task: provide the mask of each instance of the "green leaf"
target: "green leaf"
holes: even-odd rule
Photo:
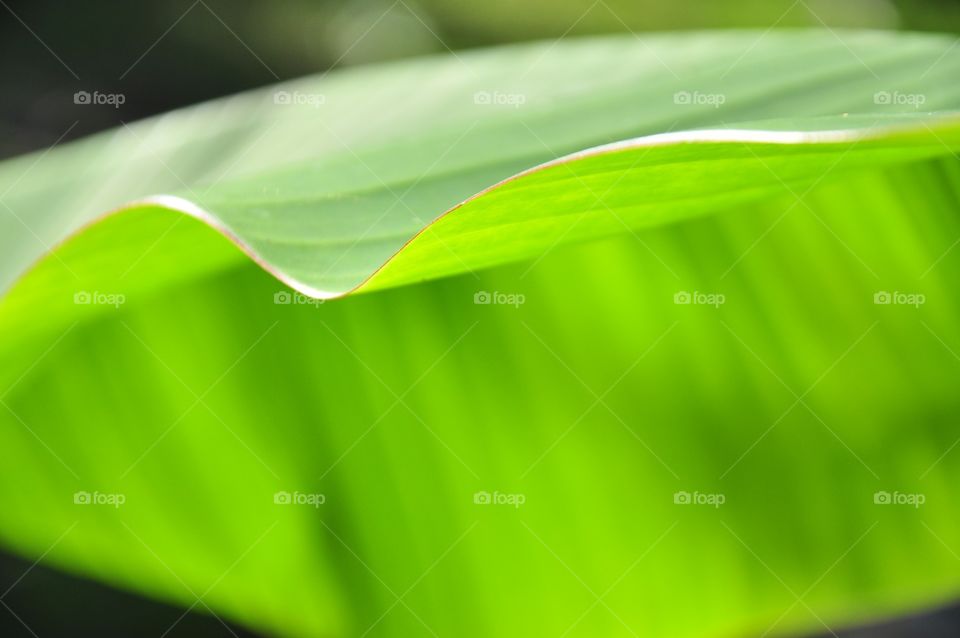
[[[216,614],[274,635],[722,636],[809,631],[944,601],[957,592],[956,452],[957,296],[960,170],[952,151],[960,142],[957,115],[909,113],[914,104],[886,104],[874,94],[922,97],[927,111],[958,110],[960,54],[947,38],[869,33],[676,34],[515,47],[333,74],[282,89],[325,98],[321,107],[275,105],[272,90],[197,107],[0,166],[9,217],[0,217],[0,271],[9,290],[0,307],[0,445],[9,461],[0,476],[0,537],[8,547],[76,572]],[[291,296],[207,223],[221,226],[283,280],[303,290],[343,293],[367,281],[373,290],[460,273],[456,276],[319,305]],[[665,134],[578,154],[484,189],[565,154],[654,133]],[[523,105],[474,103],[477,90],[524,98]],[[724,96],[723,105],[675,103],[681,91],[704,96]],[[105,210],[126,210],[76,234]],[[27,266],[76,233],[22,278]]]
[[[596,40],[500,49],[340,73],[201,105],[6,164],[0,175],[6,209],[0,286],[6,287],[49,249],[111,210],[141,210],[158,205],[196,216],[230,236],[283,281],[312,297],[333,298],[365,284],[373,289],[537,255],[555,243],[620,232],[719,209],[782,190],[781,179],[798,188],[846,168],[947,153],[955,143],[956,117],[946,123],[918,114],[960,108],[960,93],[952,85],[960,59],[949,38],[866,33],[798,32],[777,34],[702,34]],[[749,128],[744,121],[791,117],[753,128],[810,131],[812,136],[693,133],[690,128]],[[128,214],[113,222],[118,246],[142,233],[142,221]],[[898,126],[916,132],[911,153],[888,140]],[[625,140],[663,131],[687,131],[652,139]],[[865,137],[877,140],[848,154],[849,145]],[[620,144],[557,160],[560,156],[615,142]],[[470,199],[504,180],[511,181],[481,197]],[[125,254],[119,265],[125,272],[131,266]],[[71,274],[59,262],[59,277]]]

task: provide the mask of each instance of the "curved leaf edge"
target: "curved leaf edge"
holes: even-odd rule
[[[913,144],[935,144],[940,146],[939,153],[956,155],[955,148],[960,148],[960,112],[935,113],[888,118],[892,121],[878,126],[876,116],[860,122],[846,115],[836,118],[814,118],[808,131],[798,126],[779,128],[769,122],[733,125],[729,128],[694,129],[661,133],[618,141],[577,151],[526,169],[489,186],[435,216],[358,284],[346,290],[324,290],[313,286],[292,275],[262,255],[221,217],[188,198],[173,194],[157,194],[133,200],[103,213],[74,231],[48,250],[20,274],[6,291],[0,292],[0,301],[67,244],[80,241],[89,229],[120,215],[152,208],[178,213],[194,219],[218,233],[263,270],[291,289],[310,298],[325,301],[412,283],[422,279],[382,281],[399,257],[430,233],[441,230],[445,222],[467,205],[477,202],[509,185],[515,185],[532,176],[557,167],[571,167],[582,161],[619,153],[628,153],[646,149],[673,147],[681,145],[769,145],[795,147],[853,145],[868,142],[885,142],[907,146]],[[832,123],[839,120],[855,124],[847,127],[825,127],[824,123]]]

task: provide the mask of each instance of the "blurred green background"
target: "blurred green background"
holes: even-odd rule
[[[342,66],[512,42],[614,33],[725,28],[759,29],[808,27],[896,29],[957,32],[960,28],[960,3],[947,0],[730,0],[720,3],[707,0],[418,0],[311,1],[307,0],[206,0],[125,2],[121,0],[93,0],[81,3],[0,0],[0,84],[0,157],[12,156],[204,100]],[[9,605],[30,617],[30,626],[40,635],[154,635],[183,612],[58,573],[11,556],[0,559],[0,592],[9,591]],[[960,636],[955,613],[949,611],[855,636]],[[177,626],[177,636],[243,635],[242,631],[198,614],[191,614]],[[73,94],[84,89],[124,94],[124,105],[88,107],[74,104]],[[0,610],[0,636],[37,636],[10,613]],[[54,601],[64,613],[45,614]],[[101,611],[112,610],[107,623]]]

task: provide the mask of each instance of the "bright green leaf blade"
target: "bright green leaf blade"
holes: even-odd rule
[[[552,252],[530,271],[526,264],[463,277],[311,307],[273,304],[276,282],[251,265],[148,299],[133,299],[117,313],[79,324],[45,354],[53,339],[24,343],[4,356],[2,445],[16,470],[0,473],[0,531],[6,544],[37,557],[69,530],[45,560],[189,606],[200,593],[215,612],[277,635],[418,635],[472,635],[662,636],[788,635],[937,603],[955,595],[960,584],[953,556],[960,546],[955,489],[960,463],[955,452],[959,331],[955,322],[960,254],[948,250],[959,234],[960,171],[954,159],[855,175],[814,189],[801,207],[788,197],[643,233],[648,252],[632,238]],[[73,505],[73,494],[78,491],[125,494],[121,508]],[[874,304],[874,294],[884,290],[926,295],[923,306]],[[522,306],[474,304],[477,290],[525,294]],[[473,503],[479,491],[525,495],[520,508]],[[921,508],[873,503],[880,491],[925,495]],[[326,495],[320,507],[273,504],[280,491]],[[725,495],[720,508],[673,503],[677,492]],[[726,295],[721,306],[673,303],[680,291]],[[47,306],[51,313],[71,305],[62,299]]]

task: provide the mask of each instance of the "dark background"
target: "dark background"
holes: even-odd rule
[[[178,107],[339,66],[516,41],[605,33],[718,28],[825,27],[960,31],[960,1],[954,0],[621,0],[148,0],[26,1],[0,0],[0,158],[35,150]],[[162,636],[251,636],[197,610],[190,613],[0,553],[0,636]],[[846,638],[942,638],[960,636],[960,608],[949,608],[924,615],[837,634]],[[124,94],[125,102],[121,107],[75,105],[73,95],[82,91]]]
[[[937,0],[657,0],[297,0],[87,0],[79,3],[60,0],[0,0],[0,157],[11,156],[79,136],[192,103],[339,66],[515,41],[613,32],[719,28],[845,27],[953,31],[960,29],[960,0]],[[73,105],[73,94],[79,90],[124,93],[127,102],[119,108]]]

